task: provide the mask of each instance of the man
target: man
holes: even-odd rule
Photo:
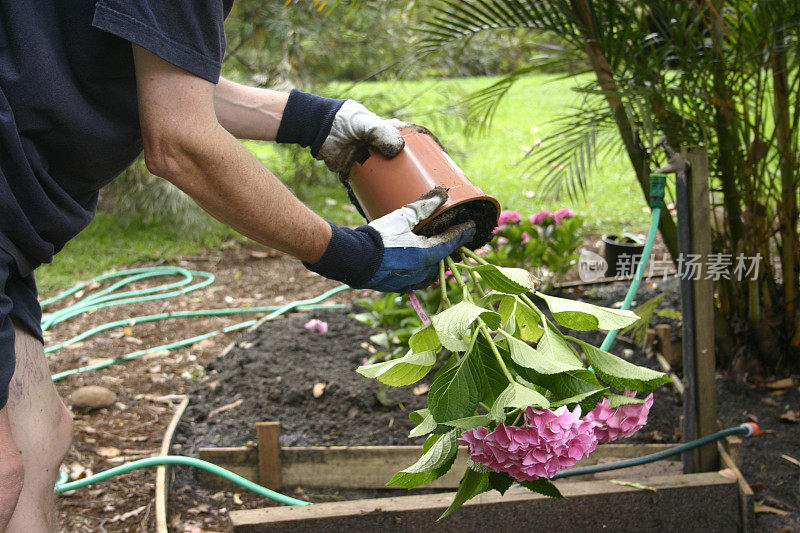
[[[437,262],[472,237],[475,229],[464,225],[427,240],[410,232],[416,223],[433,213],[446,198],[446,193],[432,194],[355,231],[327,223],[301,203],[237,141],[235,137],[301,144],[335,171],[347,171],[358,153],[368,145],[391,157],[402,151],[403,143],[394,121],[384,121],[355,102],[334,100],[295,91],[289,94],[247,87],[218,78],[225,45],[223,23],[233,0],[0,0],[0,531],[33,532],[53,530],[52,495],[58,467],[70,444],[71,418],[54,389],[44,357],[33,269],[46,262],[92,219],[99,189],[128,165],[143,149],[148,169],[184,190],[212,215],[256,241],[294,255],[313,271],[356,287],[401,291],[424,285],[433,276]]]

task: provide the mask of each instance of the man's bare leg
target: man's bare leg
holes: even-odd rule
[[[8,416],[8,410],[5,406],[0,412],[0,533],[5,532],[8,524],[16,507],[23,484],[23,470],[21,454],[11,436],[11,428]]]
[[[72,426],[71,416],[59,397],[50,376],[42,345],[24,326],[15,321],[15,348],[16,360],[15,373],[10,383],[9,400],[6,409],[13,441],[21,454],[24,476],[22,490],[8,526],[8,533],[41,533],[53,531],[54,487],[57,478],[59,465],[68,451],[71,440]]]

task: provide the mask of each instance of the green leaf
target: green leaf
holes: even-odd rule
[[[359,367],[355,370],[365,377],[377,379],[381,382],[391,386],[403,386],[413,384],[425,376],[436,362],[436,353],[431,351],[418,353],[409,351],[404,357],[374,364]]]
[[[520,484],[524,487],[532,491],[549,497],[558,498],[564,498],[557,487],[549,479],[541,478],[534,481],[521,481]]]
[[[622,395],[612,394],[608,396],[611,410],[623,405],[636,404],[640,404],[644,403],[644,399],[640,398],[635,398]]]
[[[516,295],[534,291],[538,285],[538,281],[528,270],[517,268],[500,267],[490,264],[477,265],[479,266],[470,267],[471,270],[480,274],[482,280],[492,289],[502,293]]]
[[[597,329],[610,330],[621,329],[637,321],[639,317],[631,311],[605,308],[584,302],[551,296],[537,292],[536,295],[544,299],[557,321],[566,327],[577,330],[585,331]]]
[[[608,390],[608,388],[600,384],[592,372],[588,370],[579,370],[553,375],[544,375],[538,376],[538,383],[549,391],[548,398],[553,408],[571,404],[579,404],[584,413],[589,411],[595,407],[597,403]]]
[[[516,331],[516,324],[515,315],[517,304],[516,298],[509,296],[505,296],[501,301],[498,307],[498,312],[501,317],[501,328],[512,334]]]
[[[419,353],[427,351],[437,352],[441,347],[441,343],[432,324],[430,324],[415,332],[410,338],[408,342],[409,346],[414,353]]]
[[[574,359],[566,362],[549,358],[526,343],[501,330],[502,334],[508,342],[508,346],[511,358],[518,365],[535,370],[538,374],[556,374],[572,370],[583,368],[583,365]]]
[[[490,421],[489,415],[477,415],[444,422],[441,423],[444,425],[453,427],[463,431],[466,430],[488,425]]]
[[[489,474],[485,473],[479,473],[469,468],[467,468],[465,473],[461,480],[459,487],[452,503],[437,520],[441,520],[449,515],[466,502],[478,495],[491,489],[489,482]]]
[[[626,486],[638,489],[651,491],[654,492],[658,492],[656,488],[646,485],[639,483],[621,480],[613,479],[608,479],[609,483],[618,484],[616,485]]]
[[[548,400],[540,393],[530,388],[515,382],[511,385],[514,389],[514,396],[512,397],[507,405],[508,407],[523,408],[531,407],[548,408],[550,405]]]
[[[424,419],[426,417],[430,414],[427,408],[423,409],[420,409],[409,413],[409,418],[415,425],[419,425]]]
[[[507,388],[497,397],[488,414],[490,419],[497,422],[503,422],[505,419],[505,408],[509,407],[518,408],[536,407],[541,408],[547,408],[551,405],[546,398],[538,392],[521,384],[515,382],[509,384]]]
[[[480,401],[487,405],[492,405],[500,394],[504,391],[508,384],[508,380],[500,368],[488,341],[483,335],[479,335],[471,353],[480,360],[479,368],[481,373],[481,380],[482,396]],[[508,359],[508,352],[504,348],[496,346],[504,360]]]
[[[518,301],[515,312],[516,321],[519,328],[520,337],[525,341],[530,342],[537,342],[543,334],[543,329],[537,324],[540,320],[540,316],[539,312],[528,307],[524,302]]]
[[[564,338],[560,333],[551,326],[545,320],[543,323],[543,334],[537,346],[537,350],[548,359],[570,365],[579,365],[583,368],[583,363],[575,350]]]
[[[472,415],[481,397],[481,374],[472,354],[467,354],[457,365],[443,372],[437,373],[428,394],[428,408],[436,421],[454,420]]]
[[[427,434],[436,429],[437,425],[433,417],[428,411],[427,409],[423,409],[427,413],[422,420],[416,423],[416,427],[411,430],[409,434],[409,438],[413,438]]]
[[[434,481],[449,471],[455,460],[458,448],[456,430],[452,430],[442,435],[432,435],[425,443],[433,442],[423,454],[416,463],[396,473],[387,484],[387,486],[397,485],[409,489]]]
[[[443,346],[452,352],[465,351],[470,347],[466,337],[472,323],[480,317],[486,322],[490,329],[497,329],[500,324],[500,315],[493,311],[478,306],[468,301],[462,301],[432,317],[432,322],[436,332]]]
[[[581,346],[588,361],[597,375],[612,387],[619,390],[629,389],[644,392],[648,392],[672,380],[664,373],[635,365],[585,342],[571,338]]]
[[[512,477],[507,474],[503,472],[489,472],[489,483],[492,488],[496,490],[502,495],[506,492],[515,481]]]

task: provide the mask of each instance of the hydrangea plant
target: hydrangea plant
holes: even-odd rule
[[[583,241],[583,221],[570,208],[563,208],[553,212],[542,210],[530,216],[523,216],[517,211],[504,210],[499,217],[498,224],[494,231],[496,237],[490,246],[490,252],[487,258],[493,263],[501,266],[520,267],[530,269],[534,268],[545,284],[544,293],[548,287],[574,265],[579,257],[576,251]]]
[[[461,262],[448,258],[440,264],[440,285],[457,284],[456,298],[441,290],[437,312],[409,338],[409,351],[402,357],[357,368],[358,373],[391,386],[406,386],[416,383],[432,371],[442,348],[450,355],[435,374],[427,396],[427,407],[409,414],[415,425],[408,437],[428,436],[418,461],[394,475],[387,485],[414,488],[432,482],[448,472],[455,462],[459,442],[469,451],[466,470],[454,499],[442,518],[476,495],[493,489],[503,493],[515,482],[546,496],[561,497],[549,478],[591,453],[599,443],[630,435],[644,425],[653,397],[635,398],[635,392],[647,393],[670,380],[665,374],[633,364],[574,337],[565,335],[528,296],[532,293],[540,298],[558,324],[576,331],[620,329],[639,318],[631,311],[605,308],[538,292],[539,283],[527,270],[495,266],[463,247]]]

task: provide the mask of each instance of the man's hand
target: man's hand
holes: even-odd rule
[[[384,156],[390,158],[399,154],[404,146],[404,140],[398,129],[408,124],[396,119],[382,119],[362,105],[352,100],[346,100],[335,116],[329,133],[322,145],[316,157],[324,161],[327,167],[334,172],[347,174],[354,163],[365,156],[368,147],[372,147]]]
[[[330,170],[346,174],[354,162],[367,154],[367,148],[372,147],[385,156],[392,157],[401,152],[405,144],[398,129],[406,124],[396,119],[384,120],[353,100],[338,100],[293,90],[289,95],[275,139],[277,143],[292,143],[311,148],[312,156],[325,162]]]
[[[413,229],[419,222],[431,216],[447,199],[447,191],[442,188],[436,188],[413,202],[355,230],[333,226],[331,241],[321,260],[308,268],[326,277],[344,282],[354,288],[368,288],[385,292],[405,292],[429,285],[436,276],[438,263],[460,246],[471,240],[475,233],[474,224],[470,222],[456,226],[439,235],[431,237],[425,237],[414,234]]]

